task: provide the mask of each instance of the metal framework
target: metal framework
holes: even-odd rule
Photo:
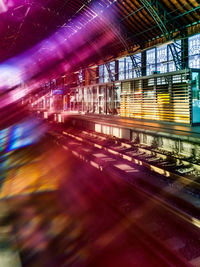
[[[116,80],[114,79],[113,74],[110,68],[110,64],[107,62],[105,62],[105,65],[107,69],[109,76],[110,81],[113,82]]]
[[[129,54],[126,56],[130,56],[132,63],[133,69],[135,70],[136,74],[137,77],[141,77],[142,75],[141,68],[136,60],[135,56],[131,54],[133,52],[131,51],[130,50],[130,49],[127,44],[123,37],[122,38],[121,34],[119,34],[118,37],[124,46],[128,53]]]
[[[95,83],[96,79],[95,75],[93,74],[97,72],[95,71],[90,68],[89,68],[87,69],[90,76],[91,81]]]
[[[172,22],[172,18],[170,14],[166,11],[166,9],[163,5],[159,0],[140,0],[141,2],[148,11],[157,24],[163,35],[165,37],[167,41],[171,41],[173,38],[172,33],[168,31],[167,23],[169,20],[172,25],[174,30],[178,27],[179,27],[179,25],[176,20]],[[175,63],[176,70],[180,70],[182,69],[182,65],[181,52],[177,43],[172,43],[168,45],[172,55],[174,63]]]
[[[109,25],[110,27],[113,31],[122,44],[126,50],[127,50],[128,54],[127,56],[131,56],[130,57],[132,61],[133,69],[135,70],[136,74],[137,77],[141,77],[142,75],[141,68],[136,60],[134,55],[130,54],[133,52],[129,49],[131,48],[127,45],[127,43],[125,39],[127,39],[122,36],[122,30],[121,32],[120,24],[111,24]]]
[[[142,67],[139,66],[137,61],[136,60],[135,56],[134,55],[130,55],[130,57],[132,61],[133,67],[136,73],[137,78],[138,77],[142,76],[141,69]]]

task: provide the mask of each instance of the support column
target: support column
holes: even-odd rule
[[[183,39],[181,40],[182,50],[182,55],[181,53],[182,59],[182,69],[185,69],[189,67],[189,60],[188,53],[189,55],[188,50],[188,46],[189,48],[188,42],[188,38]]]
[[[142,68],[141,73],[142,71],[142,76],[146,76],[146,51],[143,51],[141,54],[141,64]]]
[[[115,60],[115,81],[119,80],[119,61],[117,60]]]

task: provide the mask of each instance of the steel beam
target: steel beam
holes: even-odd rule
[[[127,38],[123,38],[122,33],[123,31],[121,29],[120,24],[116,25],[118,24],[113,24],[109,25],[109,26],[115,34],[122,44],[128,53],[127,57],[128,56],[130,56],[131,60],[132,60],[133,68],[135,69],[137,77],[140,77],[141,76],[141,72],[140,67],[137,62],[134,55],[131,55],[132,52],[130,48],[127,44],[126,40],[125,39]]]
[[[95,83],[96,81],[96,76],[92,74],[95,72],[96,74],[96,71],[91,70],[93,69],[87,68],[88,72],[90,76],[91,81]]]
[[[103,64],[105,65],[108,72],[110,81],[113,82],[115,81],[115,72],[113,76],[111,69],[110,68],[110,63],[106,62]]]
[[[168,21],[172,22],[171,17],[171,15],[167,12],[165,7],[163,5],[159,0],[140,0],[140,1],[144,6],[150,14],[156,23],[166,40],[169,41],[173,39],[173,37],[166,24],[167,24]],[[182,61],[180,49],[178,49],[178,44],[174,43],[172,43],[168,45],[172,55],[174,63],[175,63],[176,70],[181,70],[182,68]],[[179,26],[176,22],[173,25],[174,31],[175,29],[175,28]]]

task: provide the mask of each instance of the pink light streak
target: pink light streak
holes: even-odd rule
[[[108,45],[114,40],[115,36],[108,26],[111,21],[105,21],[101,19],[100,11],[97,13],[94,7],[93,15],[91,19],[81,27],[79,22],[80,17],[73,21],[73,25],[78,25],[78,28],[74,26],[74,31],[72,32],[70,25],[66,24],[63,28],[61,28],[51,36],[25,52],[13,58],[8,60],[0,65],[1,72],[0,73],[0,91],[8,89],[19,85],[19,86],[7,95],[7,99],[0,99],[0,103],[1,107],[13,102],[17,101],[40,86],[41,86],[44,75],[40,76],[36,80],[31,78],[39,74],[50,66],[55,64],[59,61],[63,61],[56,67],[54,71],[48,72],[48,79],[46,76],[46,80],[50,79],[50,76],[54,77],[68,71],[77,64],[78,64],[93,56]],[[93,36],[96,36],[102,29],[107,27],[109,29],[103,33],[93,41],[92,40]],[[69,56],[73,53],[77,55],[75,59],[71,60]],[[20,84],[28,83],[28,88],[20,86]],[[86,42],[89,42],[90,46],[85,46]],[[6,79],[11,74],[12,79]],[[68,60],[62,60],[67,56]]]

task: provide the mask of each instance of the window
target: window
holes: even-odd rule
[[[169,45],[168,47],[168,63],[169,61],[168,66],[169,72],[176,71],[176,67],[174,62],[172,54]],[[181,44],[181,40],[177,41],[176,40],[175,44],[177,51],[180,55],[181,52],[181,48],[182,50]]]
[[[126,64],[125,71],[126,79],[132,79],[133,77],[133,65],[132,61],[130,57],[128,57],[124,60],[126,60]]]
[[[141,71],[142,64],[141,61],[142,63],[141,53],[137,53],[139,54],[134,55],[134,57],[138,66],[140,73]],[[137,77],[136,70],[137,69],[133,68],[133,77],[136,78]]]
[[[174,63],[172,54],[170,49],[168,46],[168,48],[169,56],[168,54],[169,58],[169,65],[168,63],[169,72],[177,71],[176,70],[176,68],[175,63]]]
[[[110,69],[113,81],[114,79],[115,81],[115,61],[111,61],[113,62],[110,62]]]
[[[154,47],[153,49],[147,50],[146,59],[146,66],[147,70],[145,71],[147,71],[147,75],[151,75],[153,71],[156,71],[156,50]]]
[[[107,65],[104,65],[104,83],[107,82],[109,82],[109,77],[110,79],[108,69],[106,66]]]
[[[104,65],[100,65],[99,68],[99,83],[105,83],[111,81],[111,78],[112,77],[113,80],[115,80],[115,61],[113,61],[108,63],[107,62],[107,67],[104,63]],[[110,75],[108,69],[110,70],[111,74],[111,76],[110,78]]]
[[[168,47],[166,46],[162,46],[157,48],[157,71],[159,71],[161,73],[165,73],[167,72],[167,68],[168,54]]]
[[[104,79],[104,65],[100,65],[99,68],[99,83],[103,83]]]
[[[83,70],[80,70],[78,74],[78,79],[79,83],[82,83],[84,79],[84,74]]]
[[[188,41],[189,41],[189,67],[192,68],[200,68],[200,34],[197,34],[197,35],[190,37]]]
[[[123,58],[119,60],[119,80],[124,80],[125,78],[125,58]]]
[[[147,75],[152,75],[154,71],[158,71],[160,73],[164,73],[169,72],[176,71],[176,67],[173,58],[170,48],[170,45],[162,45],[158,47],[148,50],[147,49],[146,60]],[[176,47],[178,53],[181,53],[181,41],[179,40],[174,43]]]
[[[120,59],[119,62],[119,80],[122,80],[136,78],[137,76],[136,72],[136,68],[135,68],[131,58],[129,55],[129,57],[125,57]],[[141,53],[137,53],[139,54],[134,55],[135,60],[137,64],[137,66],[140,70],[141,72]]]

